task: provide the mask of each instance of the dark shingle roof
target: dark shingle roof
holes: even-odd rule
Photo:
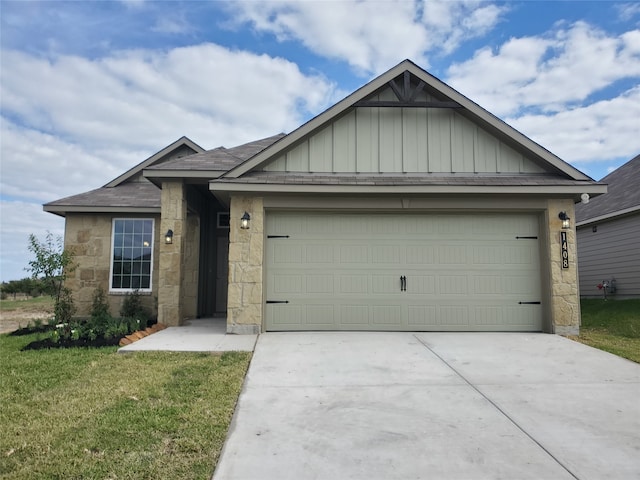
[[[228,149],[224,147],[220,147],[201,153],[187,156],[149,167],[148,170],[174,170],[197,171],[228,171],[266,148],[285,136],[285,134],[279,134],[274,136],[255,141]]]
[[[344,174],[276,172],[250,172],[238,178],[221,178],[211,181],[216,183],[265,184],[300,185],[308,184],[319,185],[384,185],[388,186],[417,185],[504,186],[532,186],[583,185],[587,182],[568,179],[564,176],[548,175],[504,175],[500,176],[490,175],[472,175],[408,174]]]
[[[615,214],[617,212],[640,206],[640,154],[632,159],[605,177],[600,182],[608,185],[608,193],[593,199],[587,204],[576,204],[576,222],[583,222],[595,218],[607,215]]]
[[[123,207],[142,208],[160,208],[161,202],[161,190],[151,183],[147,182],[142,183],[138,182],[132,182],[113,187],[104,187],[80,194],[64,198],[48,203],[44,205],[45,210],[54,209],[58,211],[64,211],[64,207],[115,207],[119,208]]]

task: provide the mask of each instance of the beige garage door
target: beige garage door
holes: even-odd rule
[[[268,212],[266,222],[266,329],[270,331],[318,330],[443,331],[540,331],[542,327],[538,219],[535,214],[358,214],[295,212]]]

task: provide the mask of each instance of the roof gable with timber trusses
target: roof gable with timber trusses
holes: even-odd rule
[[[229,171],[211,185],[229,183],[263,182],[275,177],[315,175],[361,176],[382,175],[420,176],[439,175],[499,175],[513,177],[521,175],[552,175],[561,180],[592,183],[592,179],[548,151],[410,61],[405,60],[261,152]]]

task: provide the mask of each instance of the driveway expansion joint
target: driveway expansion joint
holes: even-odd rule
[[[570,475],[577,480],[581,479],[577,476],[562,462],[550,451],[520,425],[504,410],[481,390],[441,356],[430,346],[417,335],[413,336],[428,350],[441,361],[458,376],[470,387],[480,395],[488,402],[510,422],[549,456]]]

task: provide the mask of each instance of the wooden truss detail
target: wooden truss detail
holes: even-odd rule
[[[353,107],[398,107],[421,108],[462,108],[462,106],[456,102],[450,101],[417,101],[416,99],[420,93],[424,90],[426,83],[421,79],[416,86],[412,88],[411,81],[411,76],[410,72],[406,71],[403,74],[402,83],[400,86],[397,81],[400,77],[391,80],[388,85],[397,97],[398,101],[366,100],[362,100],[355,103]]]

